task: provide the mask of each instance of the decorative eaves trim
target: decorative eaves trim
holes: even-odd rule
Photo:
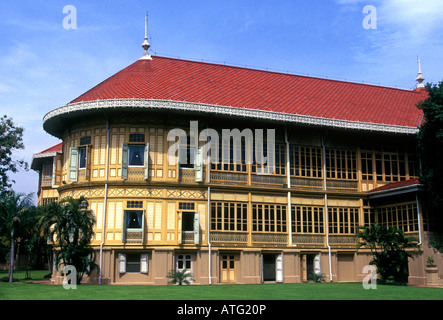
[[[269,111],[226,106],[214,105],[199,103],[179,101],[148,99],[107,99],[105,100],[100,100],[81,102],[69,104],[51,111],[44,116],[44,122],[61,115],[65,115],[79,111],[128,108],[131,109],[154,109],[175,110],[207,113],[268,120],[279,121],[289,123],[295,123],[335,128],[381,132],[413,135],[418,133],[418,128],[385,124],[371,123],[336,119],[332,119],[310,116]]]
[[[57,153],[62,153],[58,151],[53,151],[55,152],[50,152],[34,154],[33,157],[33,159],[45,158],[52,157],[56,156]]]

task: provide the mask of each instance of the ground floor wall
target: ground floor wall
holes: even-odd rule
[[[189,249],[166,247],[159,247],[139,249],[111,248],[104,247],[102,251],[101,273],[95,272],[88,277],[84,277],[83,283],[126,285],[169,285],[168,273],[172,270],[188,269],[193,275],[192,285],[225,284],[231,283],[240,284],[258,284],[267,282],[288,283],[298,283],[311,281],[342,282],[361,282],[369,277],[371,271],[366,269],[372,258],[369,251],[312,250],[308,251],[288,248],[276,250],[259,248],[238,249],[234,248],[211,248]],[[427,257],[422,251],[409,260],[409,283],[416,285],[426,285],[428,281],[424,265]],[[53,275],[52,281],[57,284],[62,284],[62,275],[58,272]],[[97,249],[97,260],[100,256],[99,247]],[[100,266],[100,260],[95,261]]]

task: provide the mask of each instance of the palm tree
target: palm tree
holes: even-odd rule
[[[58,267],[62,266],[75,266],[77,274],[77,284],[80,284],[84,274],[88,275],[98,266],[94,263],[95,257],[95,251],[90,247],[90,243],[94,234],[93,229],[95,222],[95,218],[92,211],[88,209],[88,202],[84,196],[77,199],[70,197],[65,198],[58,203],[47,207],[47,211],[43,219],[42,224],[50,237],[58,248],[55,254],[56,264]]]
[[[182,284],[190,285],[193,280],[193,276],[191,272],[190,273],[187,269],[179,270],[177,271],[173,269],[168,273],[167,278],[171,279],[170,283],[173,284],[183,285]]]
[[[9,282],[13,282],[14,254],[14,243],[17,236],[15,230],[19,228],[21,219],[24,219],[28,210],[32,207],[33,193],[28,194],[20,193],[16,193],[12,190],[1,193],[0,198],[0,235],[10,235],[10,243],[9,266]]]
[[[18,225],[14,229],[16,239],[20,238],[20,244],[17,250],[17,256],[19,256],[19,250],[26,253],[27,257],[26,266],[26,278],[30,278],[29,267],[33,258],[38,258],[41,252],[41,248],[45,245],[44,239],[41,235],[41,233],[38,222],[39,220],[39,212],[36,206],[32,206],[20,211],[17,216],[19,221]]]
[[[62,206],[56,202],[50,202],[46,204],[38,207],[39,213],[39,219],[38,224],[40,229],[41,235],[45,240],[47,244],[46,249],[47,250],[48,268],[50,275],[52,272],[52,266],[53,264],[51,258],[52,246],[50,245],[54,243],[53,227],[61,216],[62,216],[63,210]]]

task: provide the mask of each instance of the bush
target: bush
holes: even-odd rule
[[[183,285],[182,284],[190,285],[193,280],[193,276],[191,272],[190,273],[187,269],[179,270],[177,271],[173,269],[168,273],[167,278],[171,279],[169,283],[173,284]]]
[[[385,284],[406,285],[408,282],[408,258],[412,257],[406,250],[406,248],[416,248],[417,244],[406,237],[402,230],[398,228],[390,227],[388,228],[381,225],[375,224],[368,227],[364,227],[358,235],[363,242],[358,247],[367,246],[371,249],[373,259],[369,264],[377,266],[377,272],[380,277],[380,283]]]

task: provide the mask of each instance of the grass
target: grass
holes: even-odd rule
[[[13,274],[20,281],[12,283],[0,282],[0,300],[232,300],[374,300],[443,300],[443,289],[406,286],[388,286],[378,285],[376,290],[365,290],[361,283],[312,283],[290,284],[238,285],[188,286],[121,286],[109,285],[105,286],[93,285],[80,285],[74,290],[67,290],[60,286],[54,286],[42,284],[32,284],[31,281],[42,280],[47,271],[31,271],[31,279],[24,279],[24,272],[18,271]],[[7,277],[7,271],[0,271],[0,278]]]

